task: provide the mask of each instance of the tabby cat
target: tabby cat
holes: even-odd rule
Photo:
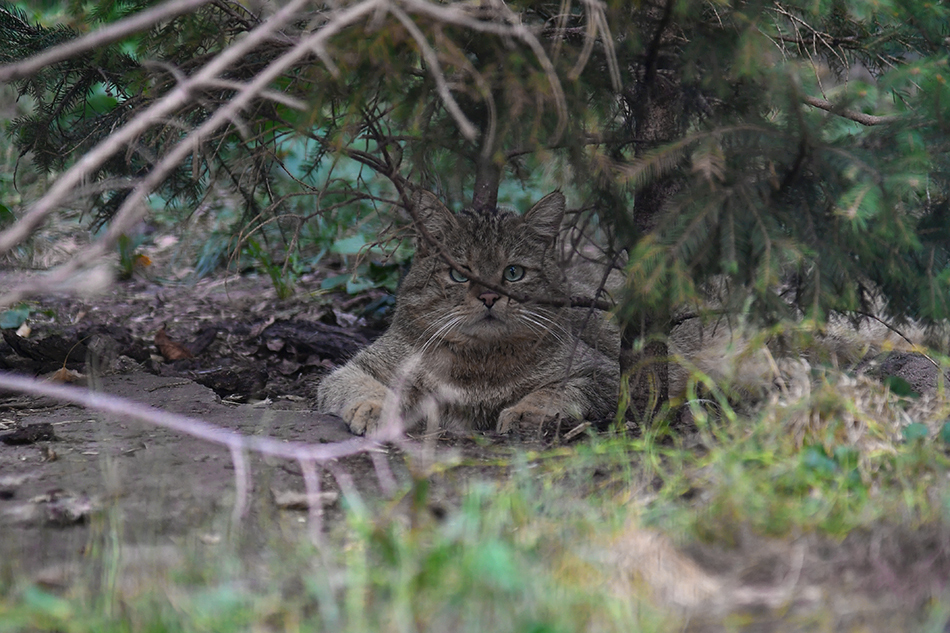
[[[559,237],[566,202],[560,191],[547,195],[522,216],[507,210],[453,214],[432,193],[419,192],[413,202],[425,231],[417,240],[417,254],[398,292],[393,322],[385,334],[323,380],[318,389],[318,408],[342,417],[354,434],[372,433],[382,425],[397,424],[406,429],[423,425],[430,431],[494,430],[505,433],[516,424],[537,425],[561,415],[565,419],[594,419],[612,416],[616,410],[619,379],[619,333],[601,312],[585,308],[557,307],[551,304],[594,290],[580,280],[584,275],[564,265]],[[433,247],[426,236],[442,245]],[[458,266],[450,266],[444,253]]]

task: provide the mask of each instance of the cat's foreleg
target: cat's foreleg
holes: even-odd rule
[[[576,385],[568,384],[556,388],[544,388],[531,392],[513,405],[502,410],[499,416],[496,428],[497,433],[508,433],[514,425],[538,426],[557,417],[580,420],[588,414],[591,408],[589,399]]]
[[[385,413],[396,406],[396,396],[391,390],[356,364],[349,363],[325,377],[318,388],[318,406],[321,411],[341,416],[351,432],[358,435],[371,434],[377,430],[381,420],[385,419]]]

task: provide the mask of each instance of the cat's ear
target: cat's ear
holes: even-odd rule
[[[412,202],[419,219],[428,234],[436,240],[444,240],[453,234],[458,228],[458,223],[453,213],[431,192],[424,190],[419,190],[413,195]],[[425,253],[432,249],[432,245],[428,243],[424,236],[420,232],[415,240],[418,252]]]
[[[524,214],[524,221],[534,231],[543,238],[553,241],[558,236],[565,210],[565,196],[559,191],[555,191],[541,199]]]

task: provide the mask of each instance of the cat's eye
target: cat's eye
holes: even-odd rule
[[[450,278],[454,281],[458,283],[463,283],[468,281],[467,277],[454,269],[450,269],[449,274]]]
[[[525,275],[525,270],[523,266],[517,265],[510,265],[505,270],[503,275],[505,280],[509,282],[515,282],[521,280]]]

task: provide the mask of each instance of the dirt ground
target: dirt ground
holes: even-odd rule
[[[278,299],[267,277],[237,275],[188,285],[160,284],[141,279],[114,283],[106,294],[86,299],[53,298],[32,304],[29,336],[23,339],[8,328],[0,341],[0,370],[50,378],[67,368],[79,385],[245,434],[313,444],[353,439],[340,419],[314,412],[312,404],[318,379],[381,332],[381,321],[360,314],[382,295],[370,293],[354,299],[341,296],[317,298],[317,279],[302,279],[293,299]],[[235,467],[227,448],[149,424],[45,398],[0,390],[0,573],[31,574],[51,585],[68,583],[62,563],[75,560],[90,541],[90,516],[107,507],[120,513],[126,542],[133,547],[198,539],[215,543],[227,533],[236,493]],[[250,456],[249,525],[259,525],[263,514],[279,517],[302,531],[307,518],[299,503],[283,500],[281,494],[305,492],[300,465],[291,460]],[[375,454],[346,457],[339,466],[351,476],[362,494],[377,495],[380,489],[375,460],[382,456],[396,478],[406,478],[405,461],[397,449],[381,448]],[[510,437],[444,438],[436,446],[443,458],[455,454],[489,459],[515,450]],[[154,341],[159,330],[196,353],[193,358],[168,361]],[[320,489],[332,495],[338,492],[336,480],[324,471]],[[21,273],[0,273],[0,286],[8,287],[24,277]],[[332,501],[326,507],[326,527],[343,513]],[[452,491],[434,489],[430,496],[433,506]],[[537,438],[524,438],[517,445],[538,444]]]
[[[302,278],[293,299],[278,299],[267,278],[233,276],[186,285],[160,284],[141,279],[114,283],[108,293],[89,299],[51,298],[31,305],[31,332],[25,339],[6,329],[0,342],[0,370],[45,377],[65,367],[78,373],[77,384],[246,434],[310,443],[335,442],[352,438],[339,419],[312,411],[314,388],[320,377],[381,332],[380,293],[351,298],[319,296],[317,279]],[[0,574],[26,574],[49,587],[64,587],[74,580],[78,563],[103,524],[102,511],[120,519],[122,543],[170,558],[181,543],[215,544],[227,537],[236,496],[235,466],[227,448],[148,424],[40,397],[0,390]],[[730,596],[718,605],[745,604],[745,630],[808,630],[813,615],[833,611],[831,621],[865,630],[894,630],[917,617],[921,597],[946,580],[950,557],[945,534],[927,533],[908,539],[906,534],[878,535],[873,557],[865,534],[835,545],[807,536],[790,543],[768,543],[749,537],[742,551],[721,552],[712,547],[694,547],[690,553],[700,565],[695,572]],[[306,532],[306,513],[280,500],[283,493],[305,491],[300,466],[291,460],[251,456],[248,526],[276,520],[284,531]],[[463,455],[476,466],[452,470],[455,481],[438,481],[429,497],[434,513],[441,502],[451,506],[466,474],[500,472],[476,465],[523,448],[548,445],[550,437],[475,437],[440,440],[440,456]],[[379,493],[376,459],[382,458],[398,479],[406,477],[406,463],[399,451],[391,448],[348,458],[341,464],[364,494]],[[193,353],[193,358],[170,361],[161,356],[154,337],[161,331]],[[777,588],[793,579],[800,598],[767,607]],[[338,503],[329,498],[325,510],[326,527],[343,515]],[[698,617],[688,630],[720,630],[719,625]],[[321,490],[339,492],[335,478],[323,471]],[[0,271],[0,285],[8,286],[23,275]],[[902,583],[916,580],[930,585],[900,593]],[[670,546],[649,541],[650,552]],[[796,617],[806,624],[787,628]],[[644,535],[637,533],[631,542],[643,543]]]
[[[331,442],[350,437],[341,422],[310,412],[311,379],[275,370],[273,382],[266,379],[269,366],[293,365],[286,355],[260,359],[257,347],[267,348],[267,342],[247,342],[247,330],[276,316],[296,316],[296,311],[274,312],[275,301],[264,280],[235,280],[235,285],[207,281],[193,286],[165,287],[142,281],[118,282],[109,294],[88,300],[53,300],[41,303],[30,321],[34,329],[27,340],[39,344],[57,335],[67,343],[33,350],[32,359],[16,353],[6,341],[15,341],[9,330],[0,344],[0,365],[24,373],[43,375],[65,364],[83,374],[78,382],[110,394],[252,435],[267,434],[281,439]],[[234,467],[228,449],[171,431],[39,397],[3,392],[0,396],[0,432],[28,428],[49,428],[53,438],[20,444],[0,444],[0,524],[6,538],[0,539],[0,558],[27,573],[47,573],[62,561],[72,560],[89,540],[88,512],[111,505],[121,510],[126,537],[132,542],[155,543],[196,532],[215,539],[216,522],[235,501]],[[166,362],[151,342],[163,323],[171,335],[189,339],[202,325],[218,327],[217,339],[194,359]],[[253,483],[268,481],[275,489],[300,490],[300,474],[286,464],[269,465],[254,459]],[[111,349],[87,365],[88,350],[77,354],[73,348],[79,340]],[[233,392],[222,395],[195,380],[210,384],[209,376],[231,378]],[[68,360],[56,357],[59,349],[73,350]],[[271,493],[253,489],[252,494]]]

